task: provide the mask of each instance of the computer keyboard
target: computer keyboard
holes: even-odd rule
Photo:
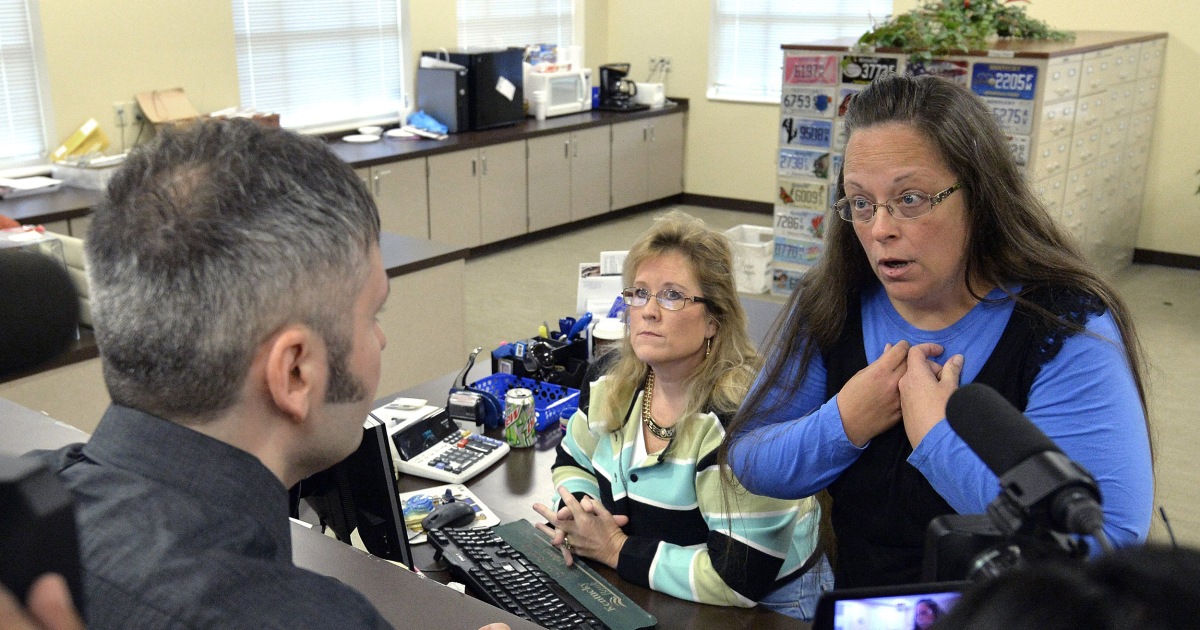
[[[492,528],[477,529],[441,529],[429,533],[429,540],[437,550],[436,558],[446,560],[454,577],[463,582],[478,597],[523,618],[553,630],[600,630],[609,628],[536,565],[502,539]]]

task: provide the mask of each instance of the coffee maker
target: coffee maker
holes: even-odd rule
[[[625,78],[630,72],[630,63],[602,64],[599,69],[600,91],[600,101],[598,109],[613,111],[634,111],[648,109],[648,105],[634,102],[633,98],[638,91],[635,83]]]

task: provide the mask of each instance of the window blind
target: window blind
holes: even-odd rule
[[[491,48],[546,43],[567,46],[574,43],[573,10],[574,0],[457,0],[458,47],[480,47]]]
[[[406,106],[403,56],[408,47],[402,40],[401,15],[403,0],[345,0],[314,2],[302,0],[233,0],[233,9],[241,104],[260,112],[279,113],[283,127],[311,131],[353,127],[368,122],[389,122],[398,120]]]
[[[782,76],[782,52],[780,46],[784,44],[841,37],[858,37],[891,15],[893,0],[825,0],[821,2],[797,2],[793,0],[713,0],[712,30],[710,39],[709,98],[771,102],[779,101]]]
[[[35,29],[36,15],[30,0],[0,0],[0,167],[14,167],[45,161],[47,152],[46,122],[47,116],[45,89],[40,62],[40,37]]]

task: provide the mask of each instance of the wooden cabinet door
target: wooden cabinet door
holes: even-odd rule
[[[567,223],[574,218],[571,207],[572,201],[571,134],[565,133],[529,139],[527,143],[528,153],[528,228],[531,232]],[[604,191],[606,206],[608,190]]]
[[[490,243],[526,233],[528,217],[527,171],[525,149],[525,140],[520,140],[486,147],[479,150],[481,172],[479,194],[479,204],[482,233],[481,243]]]
[[[615,210],[639,204],[647,201],[647,150],[649,130],[645,122],[636,120],[612,124],[611,147],[611,208]]]
[[[610,131],[608,127],[597,127],[571,133],[570,220],[577,220],[605,213],[610,209],[611,156]]]
[[[428,157],[428,174],[430,239],[445,243],[473,247],[482,244],[480,213],[480,163],[478,150],[467,150]]]
[[[373,195],[379,210],[382,230],[416,238],[429,239],[428,189],[426,174],[426,158],[420,158],[395,162],[372,167],[370,184]]]
[[[683,192],[683,156],[684,147],[683,114],[677,114],[652,118],[648,148],[649,152],[647,174],[647,200],[655,200],[672,196]]]

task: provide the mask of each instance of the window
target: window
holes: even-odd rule
[[[458,47],[486,47],[491,48],[546,43],[566,46],[578,43],[574,35],[574,0],[457,0]]]
[[[351,128],[360,124],[395,122],[408,112],[404,91],[404,56],[408,48],[407,24],[403,17],[406,0],[347,0],[312,2],[301,0],[233,0],[233,8],[241,102],[242,106],[261,112],[279,113],[283,127],[312,132]]]
[[[48,112],[46,79],[35,3],[29,0],[0,0],[0,167],[16,167],[45,162],[48,148],[47,133]]]
[[[713,0],[713,15],[710,41],[709,98],[763,102],[779,102],[782,77],[782,44],[843,37],[858,37],[892,14],[893,0],[825,0],[821,2],[798,2],[794,0]]]

